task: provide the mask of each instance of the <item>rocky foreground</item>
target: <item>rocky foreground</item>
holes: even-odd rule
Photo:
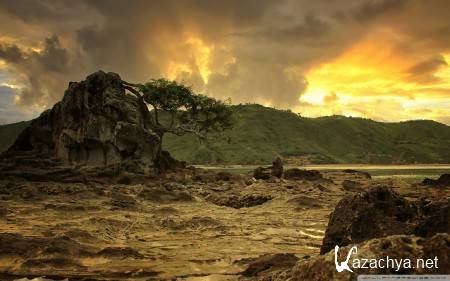
[[[59,181],[58,175],[43,176],[37,181],[10,175],[0,181],[0,280],[11,280],[46,276],[51,279],[90,280],[171,280],[175,279],[202,280],[354,280],[355,274],[335,272],[331,247],[360,244],[360,254],[382,255],[440,255],[441,268],[424,273],[449,273],[450,238],[449,234],[449,189],[396,180],[374,180],[367,174],[351,171],[321,173],[301,170],[289,170],[280,178],[269,175],[273,168],[266,169],[265,179],[257,179],[261,174],[244,174],[216,173],[194,168],[169,172],[163,176],[144,179],[123,173],[111,178],[109,183],[99,181],[71,182]],[[350,246],[342,250],[344,256]]]
[[[88,76],[85,81],[71,82],[62,100],[30,123],[9,149],[0,156],[0,280],[15,280],[20,278],[85,280],[355,280],[357,273],[450,273],[450,210],[449,175],[414,183],[397,180],[373,180],[369,174],[351,170],[323,173],[298,169],[283,169],[282,159],[276,159],[271,167],[261,167],[248,174],[218,173],[186,166],[160,149],[161,139],[145,121],[149,116],[148,108],[140,108],[137,98],[125,93],[124,82],[117,74],[99,71]],[[373,257],[439,257],[439,267],[425,271],[416,268],[394,272],[385,270],[337,273],[333,263],[333,246],[345,247],[339,254],[343,256],[355,243],[360,248],[358,254]]]

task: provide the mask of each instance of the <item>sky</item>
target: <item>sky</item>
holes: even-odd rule
[[[220,99],[231,99],[232,103],[256,103],[281,109],[288,109],[307,117],[338,115],[361,117],[390,122],[414,119],[430,119],[450,125],[450,0],[237,0],[181,0],[177,1],[165,0],[82,0],[76,1],[60,0],[0,0],[0,124],[31,119],[60,100],[70,81],[79,81],[98,69],[119,73],[124,80],[139,83],[162,77],[179,81],[192,86],[195,91]]]

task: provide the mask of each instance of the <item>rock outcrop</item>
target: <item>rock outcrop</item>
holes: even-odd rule
[[[165,158],[158,157],[159,137],[151,129],[146,128],[143,114],[135,97],[127,94],[121,85],[122,81],[118,74],[99,71],[88,76],[85,81],[77,82],[70,82],[62,100],[51,109],[44,112],[29,125],[19,136],[15,142],[3,156],[7,157],[25,153],[43,159],[56,159],[65,165],[75,166],[96,167],[120,166],[121,169],[139,173],[151,173],[157,164],[166,168],[175,164],[168,153],[160,154]]]
[[[422,217],[417,222],[414,232],[416,234],[423,237],[428,237],[433,235],[436,233],[450,233],[450,197],[442,200],[436,201],[422,201],[419,203],[420,211]]]
[[[272,271],[257,277],[256,280],[270,280],[274,281],[289,280],[293,281],[308,280],[314,281],[331,280],[339,280],[344,281],[356,280],[358,275],[363,274],[450,274],[450,258],[448,254],[450,250],[450,234],[437,234],[432,237],[426,238],[422,238],[412,235],[397,235],[381,238],[374,239],[356,245],[358,250],[357,253],[352,255],[348,266],[353,267],[353,259],[358,258],[359,260],[368,259],[388,259],[387,258],[399,260],[411,259],[410,267],[406,262],[398,266],[393,265],[388,267],[382,264],[383,267],[374,267],[370,268],[366,262],[366,268],[352,268],[353,272],[345,271],[341,272],[337,272],[334,259],[334,251],[323,255],[314,257],[307,260],[299,260],[294,267],[289,270]],[[344,261],[351,247],[347,246],[339,250],[338,261]],[[433,264],[433,267],[417,266],[417,259],[433,260]],[[434,266],[437,261],[437,267]]]
[[[359,243],[374,238],[403,234],[415,234],[421,236],[428,237],[438,233],[450,233],[450,199],[432,202],[423,201],[421,202],[410,202],[394,191],[390,188],[385,186],[377,186],[366,192],[360,193],[356,195],[344,197],[338,204],[331,215],[326,231],[321,250],[321,254],[327,253],[337,245],[342,246]]]
[[[430,186],[439,187],[450,187],[450,174],[442,174],[437,180],[426,178],[423,180],[422,184]]]

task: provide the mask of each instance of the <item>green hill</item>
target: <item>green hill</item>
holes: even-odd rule
[[[218,163],[235,164],[251,164],[270,163],[278,154],[285,157],[292,156],[308,156],[313,163],[450,163],[450,127],[433,121],[411,121],[396,123],[384,123],[366,119],[337,116],[314,118],[305,118],[291,112],[278,110],[257,105],[239,105],[234,107],[236,122],[235,127],[222,135],[213,135],[207,142],[201,143],[195,137],[189,136],[177,137],[168,135],[164,141],[164,148],[171,152],[176,158],[199,164],[214,164]]]
[[[29,121],[25,121],[21,122],[4,125],[0,125],[0,153],[4,151],[9,148],[10,145],[14,142],[17,137],[22,131],[22,130],[26,128],[30,122]]]
[[[202,142],[192,136],[179,137],[171,135],[164,136],[164,149],[168,150],[175,158],[195,164],[266,164],[271,162],[275,156],[308,158],[312,163],[375,163],[379,164],[402,163],[450,163],[450,127],[434,121],[422,120],[393,123],[376,122],[368,119],[337,116],[314,118],[301,117],[294,113],[256,105],[234,105],[236,123],[233,129],[221,134],[210,135],[208,141]],[[19,132],[26,126],[27,122],[18,123],[0,126],[0,151],[5,150],[12,143]]]

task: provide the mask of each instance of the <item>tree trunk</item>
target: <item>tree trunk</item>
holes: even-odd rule
[[[157,172],[160,173],[167,169],[166,165],[166,161],[164,156],[162,152],[163,134],[164,133],[157,132],[157,134],[159,137],[159,141],[156,154],[156,159],[155,163]]]
[[[158,173],[162,173],[168,170],[173,169],[178,169],[185,168],[187,164],[183,161],[179,161],[173,158],[172,157],[169,152],[165,151],[162,149],[163,139],[163,134],[165,133],[157,133],[160,137],[160,141],[158,145],[157,156],[155,163],[156,172]]]

